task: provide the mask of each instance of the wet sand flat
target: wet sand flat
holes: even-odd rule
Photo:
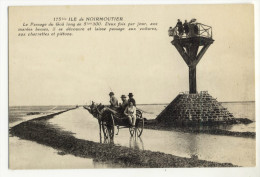
[[[52,117],[45,117],[45,119],[31,120],[20,124],[14,127],[10,131],[11,135],[17,136],[23,139],[31,140],[44,145],[50,146],[61,151],[64,154],[73,154],[71,155],[87,158],[91,158],[98,162],[105,162],[109,164],[115,164],[116,167],[118,164],[122,167],[147,167],[151,168],[182,167],[234,167],[234,165],[227,163],[219,163],[201,160],[194,158],[185,158],[159,152],[155,152],[147,150],[142,150],[124,147],[125,146],[119,146],[112,143],[106,144],[98,143],[91,141],[86,140],[78,139],[74,137],[72,132],[62,130],[58,127],[48,123],[46,120]]]
[[[175,132],[152,130],[145,129],[141,139],[138,138],[134,139],[130,136],[128,129],[122,129],[116,137],[115,135],[114,143],[121,146],[128,147],[132,149],[145,150],[158,151],[182,157],[194,157],[200,160],[205,160],[223,163],[230,163],[241,166],[255,166],[255,154],[254,139],[207,135],[199,135],[188,133]],[[60,128],[64,131],[72,132],[74,137],[83,140],[93,141],[99,143],[100,141],[98,123],[96,119],[83,108],[72,110],[56,116],[53,118],[48,120],[48,123]]]
[[[183,157],[192,157],[196,156],[202,160],[207,160],[222,163],[230,163],[241,166],[255,166],[255,139],[227,136],[188,133],[177,131],[163,131],[159,130],[145,129],[140,139],[138,138],[134,140],[131,137],[128,129],[120,129],[119,135],[115,135],[114,143],[122,146],[131,147],[147,150],[158,151]],[[88,140],[96,142],[100,142],[98,122],[90,113],[82,108],[81,108],[62,114],[48,121],[50,123],[58,126],[67,131],[73,132],[76,138]]]

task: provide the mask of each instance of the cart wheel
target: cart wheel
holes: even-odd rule
[[[133,136],[135,132],[135,128],[133,127],[129,127],[129,131],[131,136]]]
[[[138,119],[138,123],[137,121],[135,132],[136,130],[136,134],[139,138],[141,136],[143,131],[144,125],[144,119]]]

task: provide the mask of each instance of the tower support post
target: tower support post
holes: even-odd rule
[[[196,77],[196,66],[189,66],[189,93],[192,94],[197,93]]]
[[[189,68],[189,93],[191,94],[195,94],[197,93],[196,74],[196,67],[199,62],[209,47],[214,41],[212,38],[198,37],[191,37],[187,38],[175,39],[171,42],[175,47]],[[202,47],[199,51],[199,47],[202,46]]]

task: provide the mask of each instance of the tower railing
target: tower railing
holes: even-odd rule
[[[185,29],[179,30],[178,26],[173,27],[175,28],[170,28],[168,31],[169,36],[171,36],[175,38],[184,38],[199,37],[212,38],[212,27],[201,23],[189,23],[188,26],[189,33],[184,30]]]
[[[199,28],[199,36],[208,38],[212,38],[212,27],[210,26],[199,23],[197,23],[197,24]]]

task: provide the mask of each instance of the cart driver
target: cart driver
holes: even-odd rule
[[[114,109],[118,107],[118,101],[116,97],[115,97],[113,92],[111,92],[109,93],[110,99],[110,106],[113,110]]]

